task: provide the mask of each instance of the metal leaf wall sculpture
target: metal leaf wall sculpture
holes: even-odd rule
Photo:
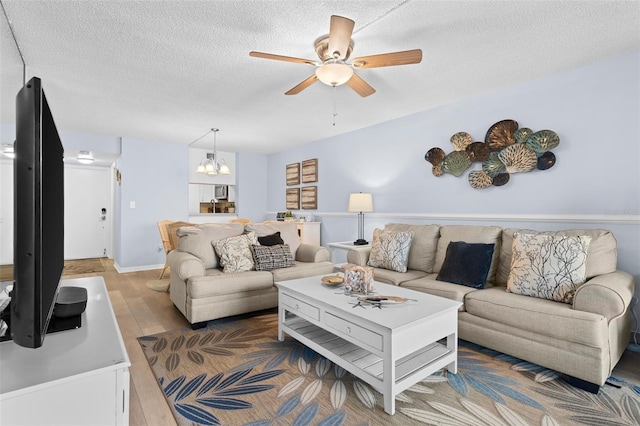
[[[469,171],[468,179],[470,186],[475,189],[482,189],[494,186],[503,186],[509,182],[511,174],[539,170],[547,170],[555,164],[556,158],[551,150],[557,147],[560,142],[558,135],[550,130],[542,130],[535,132],[528,128],[520,128],[516,120],[506,119],[493,124],[486,133],[484,142],[473,142],[472,136],[465,132],[458,132],[453,135],[450,140],[454,150],[447,155],[443,149],[436,147],[429,149],[425,155],[425,160],[432,164],[432,173],[437,177],[447,174],[459,177],[476,162],[481,165],[481,169]]]

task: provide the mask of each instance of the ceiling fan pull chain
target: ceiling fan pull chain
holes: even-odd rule
[[[333,86],[334,97],[333,114],[333,125],[335,128],[336,123],[337,109],[337,87],[335,86]]]

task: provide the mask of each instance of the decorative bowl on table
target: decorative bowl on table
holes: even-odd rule
[[[321,282],[326,285],[331,286],[336,286],[340,285],[344,283],[344,278],[338,274],[334,274],[336,275],[332,275],[326,276],[321,278]]]

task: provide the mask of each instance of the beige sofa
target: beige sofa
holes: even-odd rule
[[[541,234],[578,236],[587,235],[591,237],[586,260],[586,282],[578,287],[571,304],[507,292],[506,288],[510,270],[515,229],[504,229],[493,226],[457,226],[387,224],[384,230],[397,231],[413,232],[406,273],[374,267],[375,280],[381,281],[464,302],[459,312],[459,338],[517,357],[562,373],[576,386],[595,393],[604,384],[629,343],[630,329],[630,303],[634,293],[635,283],[631,275],[617,269],[616,240],[610,231],[593,229],[550,232]],[[448,246],[451,241],[495,244],[485,288],[481,289],[436,280],[444,261]],[[349,250],[347,257],[349,263],[367,265],[371,247]],[[538,232],[520,230],[534,235]]]
[[[170,297],[174,304],[195,328],[202,326],[209,320],[276,307],[278,293],[274,282],[332,273],[335,267],[329,260],[330,256],[327,248],[300,243],[295,223],[281,222],[250,224],[245,226],[238,224],[205,224],[177,229],[178,248],[167,255],[171,272],[170,287]],[[285,244],[289,245],[294,261],[293,266],[266,271],[252,270],[234,273],[225,273],[221,267],[212,242],[238,236],[252,231],[260,237],[279,232]]]

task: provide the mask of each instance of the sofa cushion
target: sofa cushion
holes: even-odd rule
[[[475,288],[461,285],[454,285],[450,283],[436,280],[436,274],[431,274],[420,278],[403,282],[400,287],[402,287],[458,301],[464,303],[465,297],[468,294],[472,293],[472,292],[485,291],[484,289],[480,290]],[[464,304],[459,309],[460,312],[465,310]],[[487,286],[491,286],[491,284],[487,284]]]
[[[329,261],[312,262],[304,262],[294,261],[294,265],[292,267],[286,268],[275,269],[271,271],[274,282],[283,281],[320,275],[332,274],[335,270],[334,264]],[[318,285],[320,285],[320,279],[318,279]]]
[[[440,225],[422,225],[395,223],[385,224],[385,230],[396,231],[412,232],[413,236],[409,252],[408,259],[407,268],[411,270],[417,270],[429,273],[433,272],[436,256],[438,240],[440,233]]]
[[[214,268],[218,267],[218,261],[213,247],[211,243],[218,240],[243,234],[244,227],[240,224],[220,224],[208,223],[187,227],[181,227],[176,232],[178,236],[178,251],[187,252],[199,258],[203,263],[205,269]]]
[[[287,268],[293,266],[293,259],[290,248],[287,245],[282,244],[278,245],[265,246],[259,245],[252,245],[251,248],[253,255],[256,270],[262,271],[264,270],[268,271],[279,268]]]
[[[501,324],[507,324],[519,329],[545,336],[595,347],[607,347],[608,334],[605,317],[601,315],[573,309],[570,305],[542,299],[527,297],[507,292],[503,286],[474,291],[465,296],[465,310],[470,314]]]
[[[500,249],[500,258],[499,267],[496,276],[496,283],[502,285],[506,285],[508,278],[511,264],[513,235],[517,232],[532,234],[554,235],[565,236],[578,236],[582,235],[591,237],[591,241],[589,245],[586,267],[586,279],[588,280],[593,277],[613,272],[617,269],[617,243],[615,238],[611,232],[607,230],[597,229],[578,229],[555,231],[545,231],[543,232],[527,229],[505,228],[502,234],[502,243]]]
[[[251,245],[258,245],[258,241],[255,232],[249,232],[249,233],[214,241],[212,243],[219,258],[224,273],[233,273],[249,271],[255,269],[255,263],[253,258],[253,254],[251,250]]]
[[[297,225],[293,222],[265,222],[263,223],[250,223],[245,226],[245,232],[255,231],[258,237],[262,237],[279,232],[284,244],[287,244],[291,250],[293,258],[295,259],[297,250],[300,245],[300,238],[298,232]]]
[[[494,244],[473,243],[458,242],[450,242],[447,250],[445,259],[436,279],[442,281],[463,285],[476,288],[484,288],[491,263],[494,250]]]
[[[585,236],[566,236],[518,233],[514,235],[513,242],[511,267],[506,290],[512,293],[524,295],[567,303],[572,303],[576,288],[585,282],[587,251],[591,237]]]
[[[448,246],[451,241],[461,241],[469,243],[477,243],[494,244],[494,252],[492,258],[492,262],[488,274],[487,281],[494,282],[497,269],[500,250],[502,228],[494,226],[449,225],[440,227],[440,240],[439,238],[434,270],[435,274],[439,272],[446,256],[446,251]]]
[[[400,285],[405,282],[419,278],[427,275],[427,273],[423,271],[413,270],[407,270],[407,272],[402,273],[390,270],[379,268],[374,268],[374,280],[385,283],[396,285]]]
[[[271,273],[267,271],[249,271],[236,274],[224,274],[221,269],[208,269],[205,276],[193,277],[187,281],[187,290],[189,300],[193,301],[199,299],[224,295],[237,294],[244,292],[269,289],[273,287],[273,278]]]
[[[179,238],[177,234],[177,229],[184,227],[193,226],[197,224],[183,221],[175,221],[173,222],[167,223],[166,228],[170,244],[171,250],[175,250],[178,246],[178,240]]]
[[[413,234],[411,232],[397,231],[399,232],[375,229],[373,234],[373,238],[370,255],[367,265],[374,267],[392,270],[398,272],[407,272],[408,255]]]
[[[282,240],[279,230],[278,232],[276,232],[276,233],[264,236],[258,236],[258,240],[260,245],[265,246],[269,246],[280,245],[284,244],[283,238]]]

